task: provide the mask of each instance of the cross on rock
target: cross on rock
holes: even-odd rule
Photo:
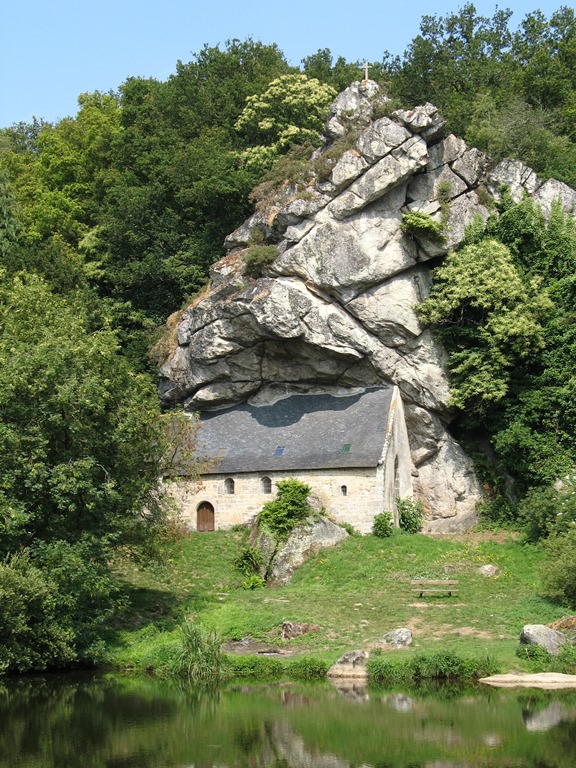
[[[368,70],[373,67],[367,63],[369,62],[367,61],[365,61],[364,68],[364,72],[365,76],[364,80],[366,81],[369,79]]]

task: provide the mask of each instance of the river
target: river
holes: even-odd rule
[[[517,766],[524,768],[573,768],[576,764],[576,692],[448,687],[415,691],[347,689],[339,691],[331,685],[278,684],[272,685],[240,684],[212,693],[149,678],[121,677],[110,675],[72,674],[6,679],[0,683],[0,768],[170,768],[174,767],[215,768],[465,768]]]

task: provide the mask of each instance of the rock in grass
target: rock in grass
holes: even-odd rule
[[[367,680],[367,672],[366,665],[368,658],[368,654],[361,650],[352,650],[343,654],[333,666],[329,669],[327,674],[329,677],[350,678],[361,680]]]
[[[492,564],[487,564],[482,566],[478,569],[478,573],[483,576],[488,577],[493,577],[498,575],[501,573],[500,569],[496,566]]]
[[[562,633],[541,624],[524,625],[520,638],[520,643],[528,645],[536,645],[547,651],[554,656],[558,654],[561,646],[567,642],[566,636]]]
[[[413,639],[412,632],[407,628],[398,628],[388,633],[382,638],[382,642],[390,645],[394,648],[404,648],[410,645]]]

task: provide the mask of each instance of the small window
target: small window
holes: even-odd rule
[[[226,494],[233,495],[235,492],[235,483],[233,479],[231,478],[226,478],[224,483],[225,491]]]
[[[342,497],[343,496],[347,496],[347,494],[348,490],[346,485],[342,485],[341,488]]]
[[[278,446],[275,451],[274,455],[277,456],[282,456],[282,455],[284,451],[284,447],[282,446]]]
[[[263,494],[271,494],[272,492],[272,482],[270,477],[265,476],[261,478],[261,489]]]
[[[351,444],[344,444],[342,447],[342,453],[349,453],[351,449]]]

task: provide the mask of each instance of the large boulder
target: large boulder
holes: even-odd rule
[[[183,404],[190,411],[212,409],[254,400],[273,386],[294,392],[395,385],[400,389],[405,409],[413,466],[413,493],[425,506],[428,530],[442,532],[466,530],[476,522],[475,507],[482,493],[472,462],[450,434],[449,378],[445,353],[428,329],[422,328],[414,307],[428,295],[431,282],[430,259],[436,260],[463,241],[467,225],[480,216],[484,221],[506,185],[515,201],[530,194],[548,215],[556,199],[567,213],[576,211],[576,192],[554,180],[542,182],[532,170],[517,160],[504,160],[493,168],[484,154],[453,135],[444,136],[444,121],[432,103],[381,117],[387,101],[374,81],[355,82],[333,102],[324,134],[326,144],[314,153],[311,165],[319,175],[315,182],[310,175],[303,186],[285,184],[266,210],[260,210],[226,239],[227,255],[212,267],[210,288],[183,315],[177,332],[178,345],[161,370],[160,394],[165,405]],[[420,211],[445,224],[446,243],[409,235],[401,228],[404,213]],[[244,273],[245,254],[256,236],[275,247],[278,255],[255,280]]]
[[[299,567],[310,557],[318,553],[321,549],[335,546],[347,538],[348,534],[345,530],[320,514],[314,513],[301,523],[295,527],[284,542],[278,540],[255,522],[250,535],[250,544],[260,550],[263,558],[263,573],[269,586],[277,586],[284,585],[289,583],[295,570]]]
[[[520,637],[520,644],[535,645],[540,647],[547,651],[552,655],[558,655],[561,646],[567,642],[567,638],[564,634],[542,624],[535,624],[531,625],[525,625],[522,630]]]

